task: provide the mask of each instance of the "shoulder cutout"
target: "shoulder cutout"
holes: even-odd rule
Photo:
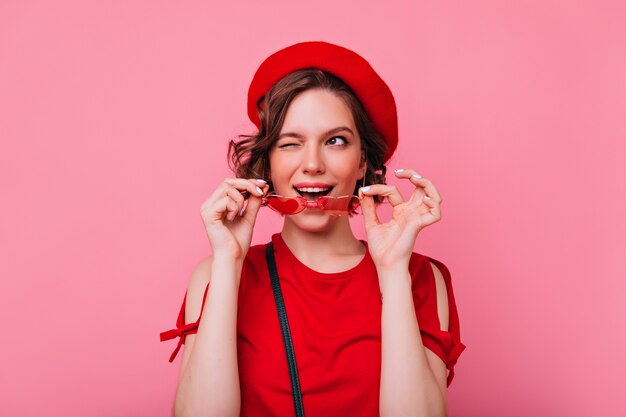
[[[440,329],[443,331],[449,331],[449,313],[448,300],[447,289],[445,281],[443,276],[441,272],[435,264],[431,261],[429,261],[432,268],[434,274],[436,287],[437,297],[437,307],[440,325]]]

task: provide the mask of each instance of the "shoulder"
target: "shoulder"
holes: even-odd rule
[[[213,255],[208,255],[197,262],[190,276],[188,284],[185,313],[186,319],[186,323],[195,322],[200,316],[205,294],[211,279],[211,272],[213,259]],[[265,244],[258,244],[250,247],[246,255],[243,266],[244,270],[252,270],[261,262],[265,262]]]
[[[207,286],[210,282],[213,257],[212,255],[208,255],[200,260],[195,266],[190,277],[187,291],[195,293],[200,292],[203,294]],[[260,258],[265,259],[265,248],[266,244],[258,244],[250,247],[244,260],[244,267],[255,262]]]
[[[189,284],[189,288],[205,287],[209,283],[211,270],[213,259],[212,255],[210,255],[205,257],[198,261],[193,270],[190,277]]]
[[[186,323],[195,322],[199,318],[206,288],[210,282],[211,269],[213,258],[211,254],[209,256],[202,258],[195,266],[190,276],[187,290],[185,310]]]

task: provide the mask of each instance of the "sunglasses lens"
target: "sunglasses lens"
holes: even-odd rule
[[[354,211],[359,207],[359,199],[355,196],[335,197],[323,196],[318,199],[318,203],[324,211],[331,215],[339,216],[347,214]]]
[[[303,210],[306,206],[306,200],[302,198],[282,197],[278,196],[267,196],[267,205],[273,210],[283,214],[294,214],[299,212]]]

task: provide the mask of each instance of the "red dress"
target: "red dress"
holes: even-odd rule
[[[295,353],[305,413],[308,417],[325,416],[378,416],[381,366],[381,325],[382,303],[375,265],[368,251],[358,265],[346,271],[334,273],[320,273],[308,267],[298,260],[285,243],[279,232],[272,236],[277,267]],[[237,337],[238,361],[241,392],[241,416],[293,416],[294,408],[286,356],[265,256],[265,244],[251,246],[243,264],[238,300]],[[465,345],[460,341],[459,322],[449,272],[445,265],[435,259],[413,252],[410,259],[409,269],[412,279],[413,298],[423,344],[442,359],[450,372],[446,380],[449,386],[454,376],[454,366]],[[435,278],[429,260],[434,262],[441,271],[446,282],[449,308],[449,331],[441,331],[437,312]],[[197,333],[197,323],[184,324],[185,301],[183,300],[176,329],[161,333],[161,342],[180,336],[178,344],[170,358],[170,363],[174,359],[187,334]]]

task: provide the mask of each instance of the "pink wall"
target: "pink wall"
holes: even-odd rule
[[[0,414],[8,416],[168,416],[179,364],[166,362],[175,343],[160,343],[158,333],[173,326],[192,267],[210,251],[198,208],[228,172],[225,158],[228,138],[252,131],[245,112],[246,89],[257,65],[269,52],[300,40],[325,40],[348,46],[365,56],[389,83],[399,106],[400,146],[388,168],[412,168],[434,181],[444,199],[442,220],[419,235],[416,250],[444,261],[452,272],[466,350],[460,358],[449,394],[450,416],[618,416],[626,372],[624,291],[625,257],[626,67],[624,9],[620,2],[494,1],[429,2],[319,1],[296,7],[293,2],[259,1],[246,5],[159,1],[84,2],[4,1],[0,6],[0,254],[1,333]],[[262,243],[281,228],[278,217],[263,211],[252,243]],[[360,218],[353,223],[363,237]]]

